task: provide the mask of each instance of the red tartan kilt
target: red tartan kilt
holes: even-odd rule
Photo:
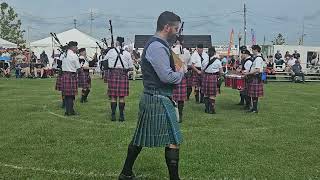
[[[203,76],[202,84],[201,89],[203,94],[207,96],[217,96],[215,95],[219,94],[218,83],[218,75],[205,73]]]
[[[64,72],[63,73],[61,79],[62,85],[61,83],[61,88],[62,94],[66,96],[70,96],[77,95],[78,91],[78,86],[76,73]]]
[[[200,75],[195,72],[194,72],[192,76],[192,86],[199,87],[201,87],[202,77],[200,73]]]
[[[108,84],[108,93],[107,91],[108,96],[115,97],[124,97],[129,95],[129,85],[128,74],[126,70],[120,69],[110,69],[108,75],[109,73]]]
[[[80,71],[78,74],[78,87],[81,88],[86,89],[91,87],[91,78],[89,74],[89,72],[84,71]]]
[[[247,87],[248,87],[247,92],[249,97],[262,97],[264,95],[263,84],[262,79],[259,84],[259,80],[256,78],[255,77],[252,81],[252,82],[249,83]]]
[[[62,75],[58,75],[57,77],[55,86],[55,90],[60,91],[61,91],[62,87]]]
[[[172,97],[174,101],[186,101],[187,97],[187,81],[185,77],[184,77],[181,82],[180,84],[175,85],[174,90],[173,88],[173,93]]]
[[[193,77],[192,76],[190,77],[186,77],[186,83],[187,87],[192,87],[193,83]]]
[[[104,70],[104,78],[103,76],[104,80],[104,83],[107,83],[108,81],[109,74],[109,70]]]

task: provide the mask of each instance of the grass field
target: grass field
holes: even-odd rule
[[[193,100],[186,103],[184,121],[181,125],[184,141],[181,147],[180,164],[180,174],[183,179],[311,179],[320,179],[320,83],[297,84],[291,83],[270,83],[265,86],[265,96],[260,102],[260,114],[247,114],[237,105],[240,96],[237,91],[226,88],[222,88],[222,94],[217,99],[217,115],[204,114],[202,105],[195,104]],[[81,116],[71,117],[63,117],[64,112],[60,107],[60,94],[54,90],[55,79],[13,79],[8,80],[0,79],[0,179],[115,179],[121,170],[126,153],[127,146],[134,132],[136,123],[139,97],[143,87],[141,81],[130,82],[131,95],[127,98],[126,113],[126,123],[113,122],[109,121],[109,103],[105,95],[106,87],[102,80],[96,78],[93,82],[93,89],[87,104],[80,104],[78,96],[75,108]],[[143,149],[134,167],[135,173],[142,179],[167,179],[167,174],[163,147],[152,149]]]

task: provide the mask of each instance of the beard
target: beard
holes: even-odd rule
[[[177,33],[176,33],[172,31],[171,31],[168,36],[168,41],[174,41],[176,39]]]

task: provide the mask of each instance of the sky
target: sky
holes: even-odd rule
[[[135,34],[154,34],[156,26],[156,20],[160,13],[166,10],[176,12],[185,23],[183,33],[187,35],[198,34],[211,35],[213,44],[225,45],[229,43],[231,29],[235,31],[235,44],[237,41],[239,32],[244,35],[243,26],[244,28],[243,16],[244,4],[246,4],[247,10],[247,44],[251,44],[251,28],[255,33],[257,44],[271,44],[271,42],[277,34],[282,33],[286,40],[287,44],[293,45],[297,45],[300,37],[304,34],[304,45],[320,46],[320,0],[208,0],[163,0],[159,1],[149,0],[122,0],[118,1],[102,0],[80,0],[76,1],[56,0],[0,0],[0,2],[6,2],[15,9],[19,17],[22,21],[22,28],[29,31],[29,37],[30,41],[38,40],[49,36],[50,31],[58,33],[74,28],[74,18],[78,29],[98,39],[110,37],[108,19],[112,20],[114,36],[124,36],[128,42],[133,41]],[[25,36],[27,39],[27,32]]]

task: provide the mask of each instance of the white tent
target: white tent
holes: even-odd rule
[[[0,38],[0,47],[5,48],[17,48],[17,45],[8,41],[4,40],[5,39]]]
[[[97,42],[101,43],[102,42],[82,32],[77,29],[72,29],[58,34],[57,35],[58,38],[62,44],[63,45],[67,44],[70,41],[77,41],[78,43],[78,48],[86,48],[88,58],[91,59],[97,51],[98,52],[99,52],[99,48],[96,43]],[[38,59],[40,55],[44,50],[48,56],[51,63],[52,63],[53,59],[52,60],[51,56],[53,52],[58,53],[58,49],[59,45],[55,42],[53,38],[51,36],[37,41],[35,41],[30,44],[31,48],[31,50],[37,55]]]

